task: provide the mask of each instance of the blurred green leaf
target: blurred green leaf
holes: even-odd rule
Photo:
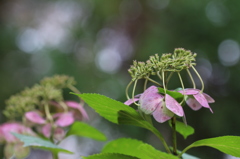
[[[91,138],[96,140],[105,141],[107,139],[105,135],[101,132],[93,127],[85,123],[77,121],[78,122],[74,122],[74,123],[71,127],[67,133],[67,135],[65,136],[75,135],[83,137],[86,137]]]
[[[25,144],[23,145],[24,147],[28,146],[32,146],[47,150],[48,150],[55,154],[59,153],[59,152],[72,154],[73,153],[69,151],[61,148],[49,141],[47,141],[37,137],[29,136],[16,133],[11,133],[23,142]]]
[[[84,159],[140,159],[136,157],[135,157],[122,154],[112,153],[100,153],[102,154],[97,154],[86,157],[81,157]]]
[[[238,136],[221,136],[223,137],[218,137],[206,139],[200,140],[193,143],[187,147],[181,152],[184,153],[191,148],[195,147],[204,146],[208,146],[216,149],[222,152],[236,157],[240,157],[240,137]]]
[[[183,123],[179,121],[176,121],[175,125],[176,123],[176,131],[181,134],[184,138],[185,139],[190,135],[194,134],[194,128],[193,128],[190,126]],[[172,121],[169,121],[169,124],[172,128],[171,122]]]
[[[127,138],[122,138],[112,141],[105,145],[105,146],[102,151],[102,153],[118,153],[133,156],[137,157],[141,159],[177,159],[177,157],[157,150],[150,145],[138,140]]]

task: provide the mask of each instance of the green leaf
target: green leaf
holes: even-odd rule
[[[133,125],[148,129],[149,130],[153,132],[163,143],[167,151],[170,151],[161,133],[152,125],[143,119],[136,110],[120,102],[107,97],[99,94],[74,94],[77,95],[82,99],[99,114],[106,119],[114,123],[119,124]]]
[[[141,159],[178,159],[176,156],[165,153],[157,150],[150,145],[138,140],[127,138],[122,138],[112,141],[105,145],[105,146],[102,151],[102,153],[118,153],[133,156],[137,157]]]
[[[122,154],[110,153],[100,153],[102,154],[97,154],[86,157],[81,157],[84,159],[140,159],[136,157],[135,157]]]
[[[238,136],[221,136],[223,137],[218,137],[206,139],[200,140],[193,143],[183,150],[182,153],[184,153],[191,148],[195,147],[204,146],[208,146],[216,149],[222,152],[236,157],[240,157],[240,137]]]
[[[148,129],[158,136],[159,138],[163,138],[159,131],[149,123],[142,118],[136,110],[120,102],[107,97],[99,94],[75,94],[81,97],[85,102],[104,118],[114,123],[118,124],[133,125]]]
[[[132,125],[144,128],[150,130],[152,132],[161,139],[163,138],[162,134],[154,127],[148,122],[141,117],[136,111],[133,113],[121,110],[118,113],[118,122],[119,124]]]
[[[105,135],[93,127],[85,123],[77,121],[78,122],[74,122],[74,123],[71,127],[69,131],[68,131],[66,136],[75,135],[83,137],[93,138],[92,139],[103,141],[107,141],[105,140],[107,139]]]
[[[98,113],[103,117],[108,120],[114,123],[118,124],[118,111],[123,110],[128,111],[126,112],[131,112],[132,114],[136,114],[136,111],[132,108],[120,102],[107,97],[99,94],[87,94],[83,93],[85,94],[74,94],[76,95],[80,97],[91,107]],[[75,93],[71,93],[73,94]]]
[[[166,93],[172,97],[177,100],[182,100],[184,97],[185,96],[180,93],[179,92],[166,90]],[[163,88],[159,87],[158,86],[159,93],[165,94],[165,92]]]
[[[48,150],[55,154],[61,152],[66,153],[73,154],[73,153],[67,150],[61,148],[54,144],[49,141],[47,141],[37,137],[29,136],[16,133],[11,133],[15,136],[23,142],[24,142],[24,147],[28,146],[32,146],[47,150]]]
[[[194,128],[193,128],[190,126],[183,123],[179,121],[176,121],[175,125],[176,123],[176,131],[181,134],[184,138],[185,139],[190,135],[194,134]],[[169,124],[172,128],[171,122],[172,121],[169,121]]]

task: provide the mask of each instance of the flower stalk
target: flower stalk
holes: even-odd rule
[[[176,128],[176,117],[175,116],[171,119],[172,131],[172,135],[173,149],[173,154],[177,156],[177,143]]]

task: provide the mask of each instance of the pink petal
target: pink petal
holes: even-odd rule
[[[59,117],[55,123],[55,124],[59,126],[64,127],[71,125],[74,121],[73,113],[71,112],[67,112],[69,113],[62,113]]]
[[[165,97],[166,107],[171,111],[177,115],[179,116],[183,116],[184,114],[183,108],[182,107],[175,99],[170,96],[171,95],[166,94]]]
[[[81,113],[82,117],[81,119],[85,120],[89,120],[88,114],[87,113],[83,107],[83,106],[78,103],[74,101],[66,101],[65,103],[70,107],[75,109],[79,109],[77,110]]]
[[[201,93],[197,93],[199,94],[193,95],[194,97],[203,107],[208,108],[209,108],[212,113],[213,113],[213,112],[209,105],[207,100],[203,94]]]
[[[74,101],[65,101],[66,104],[70,107],[77,109],[80,105],[80,104]]]
[[[45,137],[49,138],[51,135],[51,124],[47,124],[43,126],[42,129],[42,133]]]
[[[139,100],[138,98],[133,98],[135,99],[130,99],[124,102],[125,105],[130,105],[135,102]]]
[[[207,94],[205,93],[203,93],[204,97],[207,99],[208,103],[214,103],[216,101],[214,99]]]
[[[144,91],[142,95],[140,96],[139,101],[140,105],[140,109],[145,113],[147,114],[151,114],[157,107],[163,99],[164,97],[160,94],[158,92],[158,88],[156,86],[152,86],[150,87]]]
[[[189,88],[188,89],[180,90],[178,92],[184,95],[192,95],[197,94],[201,91],[197,89],[193,89]]]
[[[171,119],[174,114],[172,113],[172,115],[168,115],[166,114],[166,111],[168,111],[170,112],[168,114],[170,114],[171,112],[168,110],[166,108],[164,105],[159,105],[155,111],[153,112],[153,116],[157,122],[158,122],[162,123],[170,119]]]
[[[197,100],[192,98],[188,98],[186,102],[189,107],[196,111],[200,109],[202,106]]]
[[[34,123],[41,124],[43,124],[47,121],[45,119],[40,116],[38,112],[34,111],[30,111],[30,112],[25,113],[25,117],[30,121]]]
[[[19,123],[13,122],[9,123],[5,123],[0,126],[0,141],[5,141],[9,143],[16,142],[20,141],[17,138],[11,134],[11,132],[13,132],[21,134],[26,134],[34,136],[35,135],[31,130],[30,128],[26,127],[23,125]]]

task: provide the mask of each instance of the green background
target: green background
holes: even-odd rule
[[[239,98],[240,81],[239,70],[239,61],[240,51],[239,47],[240,35],[240,8],[240,1],[236,0],[229,1],[225,0],[203,0],[199,1],[187,0],[100,0],[10,0],[12,1],[2,0],[0,4],[0,81],[1,85],[0,94],[0,110],[4,109],[6,99],[26,87],[30,87],[44,77],[56,74],[64,74],[75,77],[78,83],[77,87],[81,92],[90,93],[100,93],[120,101],[126,101],[124,91],[126,86],[131,79],[127,71],[133,60],[145,61],[151,55],[158,53],[166,53],[173,52],[174,48],[181,47],[197,53],[197,68],[205,83],[205,92],[214,98],[216,102],[210,105],[215,114],[211,114],[209,110],[203,109],[195,112],[186,107],[185,112],[188,124],[194,127],[196,132],[185,141],[179,136],[178,144],[180,150],[196,140],[226,135],[240,135]],[[161,148],[161,144],[156,142],[156,137],[144,130],[128,126],[122,126],[118,127],[108,122],[101,120],[103,126],[99,125],[98,128],[104,130],[106,126],[119,131],[119,136],[108,133],[113,138],[124,136],[137,138],[152,144],[157,148]],[[191,150],[187,153],[207,159],[218,158],[223,158],[223,154],[211,148],[202,147]],[[171,135],[167,124],[155,124],[162,132],[169,140]],[[181,86],[176,75],[170,82],[172,88]],[[86,108],[94,122],[100,118],[91,109]],[[183,79],[186,86],[191,87],[188,77]],[[137,91],[139,94],[143,88],[140,81]],[[66,98],[72,99],[75,98],[66,91]],[[1,123],[6,120],[1,113],[0,118]],[[198,80],[198,88],[202,88]],[[96,153],[93,149],[92,153]]]

